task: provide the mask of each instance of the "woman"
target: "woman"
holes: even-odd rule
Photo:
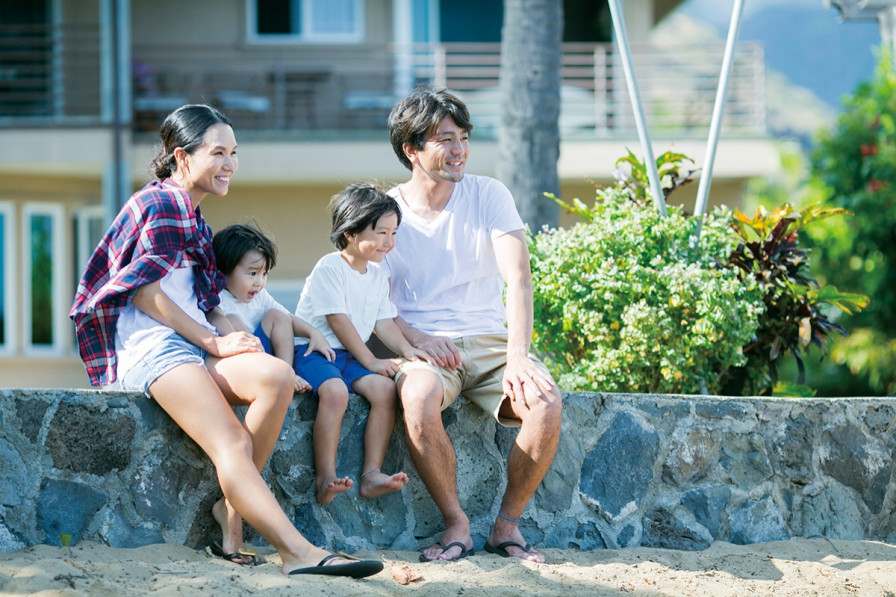
[[[290,522],[260,474],[273,449],[293,394],[295,374],[289,365],[263,352],[259,340],[247,332],[237,332],[217,307],[224,277],[215,268],[211,232],[198,206],[206,195],[226,196],[230,179],[237,169],[237,144],[228,118],[206,105],[185,105],[168,116],[160,129],[162,146],[152,165],[156,179],[130,198],[92,256],[83,275],[70,316],[75,320],[81,355],[94,386],[117,382],[125,389],[138,389],[152,397],[213,461],[224,496],[211,510],[224,535],[216,553],[238,564],[255,564],[254,552],[242,548],[242,519],[246,520],[280,553],[284,574],[323,574],[362,577],[381,571],[381,561],[359,561],[329,554],[309,543]],[[242,424],[231,409],[234,405],[248,406]]]

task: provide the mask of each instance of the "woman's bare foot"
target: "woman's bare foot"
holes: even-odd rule
[[[354,482],[349,477],[336,478],[338,477],[329,477],[318,480],[317,487],[318,503],[324,505],[328,504],[339,494],[347,492],[352,487]]]
[[[222,531],[222,539],[221,546],[224,554],[231,554],[236,553],[243,548],[242,527],[242,517],[227,503],[225,498],[222,498],[213,505],[212,510],[213,517],[219,525]],[[252,558],[248,556],[230,559],[235,563],[240,564],[248,564],[252,563]]]
[[[389,476],[376,469],[362,475],[361,480],[360,495],[365,498],[372,498],[389,493],[401,490],[408,483],[408,477],[404,472],[399,472]]]

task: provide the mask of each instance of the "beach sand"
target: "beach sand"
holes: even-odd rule
[[[467,596],[540,595],[735,596],[755,595],[794,596],[896,596],[896,546],[878,542],[835,540],[815,538],[739,546],[719,541],[703,551],[692,552],[647,548],[584,551],[544,549],[546,564],[535,564],[502,558],[482,552],[461,561],[446,563],[419,563],[415,551],[359,552],[357,556],[382,559],[386,567],[380,574],[361,580],[321,576],[285,576],[279,570],[279,557],[269,548],[257,550],[267,560],[256,567],[240,567],[182,545],[161,544],[132,549],[118,549],[84,541],[71,548],[40,545],[9,553],[0,553],[0,595],[78,596],[83,595],[125,596],[136,595],[212,595],[219,597],[246,595],[284,596],[409,595],[460,595]]]

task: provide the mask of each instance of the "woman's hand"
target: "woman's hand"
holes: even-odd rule
[[[221,336],[217,336],[213,339],[209,352],[215,356],[222,358],[248,352],[264,352],[260,339],[248,332],[238,331]]]

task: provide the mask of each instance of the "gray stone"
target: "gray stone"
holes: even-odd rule
[[[767,497],[759,500],[748,500],[731,511],[728,517],[730,533],[730,542],[741,545],[764,542],[777,541],[789,539],[788,530],[781,511],[771,498]]]
[[[656,545],[693,549],[714,538],[746,543],[808,534],[896,542],[896,517],[891,516],[896,493],[892,461],[896,445],[895,398],[829,399],[734,398],[575,393],[564,395],[564,422],[558,454],[549,472],[524,510],[520,526],[526,540],[541,547],[594,549]],[[61,534],[126,547],[162,541],[201,547],[221,534],[209,511],[221,494],[210,460],[153,401],[136,392],[0,389],[0,535],[0,550],[58,540]],[[409,459],[402,424],[398,421],[382,468],[407,472],[411,481],[402,491],[369,500],[358,497],[358,486],[326,507],[316,506],[311,430],[318,401],[299,395],[290,406],[276,446],[262,474],[286,512],[313,543],[332,549],[420,549],[441,536],[444,521]],[[506,457],[518,431],[502,427],[463,398],[442,413],[458,455],[457,479],[461,502],[469,517],[474,542],[480,550],[499,510],[506,480]],[[110,467],[114,453],[93,461],[80,455],[67,461],[59,453],[68,448],[60,420],[72,428],[95,426],[105,431],[132,426],[129,458]],[[352,394],[341,432],[338,467],[357,479],[363,460],[363,434],[368,408],[365,400]],[[76,450],[93,452],[93,439],[82,429]],[[246,543],[266,544],[254,528],[244,526]],[[235,408],[236,415],[243,418],[246,408]]]
[[[787,482],[805,485],[809,483],[812,475],[812,452],[805,448],[815,444],[814,433],[814,424],[805,416],[800,414],[795,417],[784,419],[774,434],[770,434],[767,439],[768,453],[775,470],[782,475]]]
[[[40,430],[43,422],[43,418],[48,408],[49,404],[43,400],[31,399],[21,399],[15,401],[16,410],[16,414],[20,422],[20,430],[27,438],[33,442],[37,441]],[[0,419],[0,424],[2,424],[2,419]]]
[[[731,495],[731,489],[725,486],[715,486],[688,491],[681,499],[681,503],[694,517],[697,523],[705,527],[712,538],[721,538],[720,529]]]
[[[634,525],[629,524],[625,526],[616,538],[616,543],[619,548],[625,548],[633,545],[633,540],[635,535],[636,529]]]
[[[716,452],[715,443],[709,430],[702,427],[692,427],[685,429],[678,429],[674,432],[667,457],[663,466],[662,480],[675,486],[679,487],[701,479],[706,476],[709,468],[714,461]]]
[[[654,400],[647,400],[637,403],[635,406],[639,412],[649,419],[658,421],[668,417],[681,418],[687,416],[690,410],[691,401],[683,399],[667,399],[661,402]]]
[[[596,506],[596,510],[612,519],[633,512],[638,506],[653,478],[653,466],[658,453],[659,439],[655,430],[645,428],[629,414],[617,413],[594,447],[585,457],[582,468],[579,489],[586,501]]]
[[[695,401],[695,413],[698,417],[710,419],[725,419],[742,420],[749,416],[749,411],[741,401],[726,399],[710,399]]]
[[[819,536],[849,540],[862,540],[865,536],[863,518],[859,508],[846,492],[840,487],[832,486],[824,488],[815,496],[808,496],[803,499],[801,505],[802,535],[806,537]]]
[[[20,538],[1,521],[0,522],[0,551],[10,553],[22,549],[28,545]]]
[[[36,521],[44,536],[44,542],[53,545],[63,545],[62,539],[63,533],[71,537],[70,545],[76,545],[93,517],[106,502],[108,496],[81,483],[50,480],[43,483],[40,490]]]
[[[863,418],[869,432],[876,435],[893,435],[894,427],[896,427],[896,409],[887,405],[869,408]]]
[[[888,485],[892,479],[893,468],[891,456],[874,440],[868,437],[853,425],[843,425],[826,431],[823,435],[823,443],[827,457],[822,456],[822,467],[824,472],[843,484],[859,492],[868,508],[874,513],[881,512]]]
[[[100,534],[108,545],[118,548],[135,548],[152,544],[164,543],[165,539],[160,530],[154,524],[147,522],[141,523],[134,528],[129,524],[119,508],[108,510],[104,521],[100,529]]]
[[[328,548],[331,544],[323,528],[315,515],[314,508],[311,504],[307,504],[295,509],[292,519],[293,523],[306,539],[313,544],[320,547]]]
[[[694,551],[705,549],[712,543],[712,539],[706,531],[700,534],[699,529],[691,528],[683,521],[678,519],[674,513],[662,508],[648,511],[642,520],[642,529],[641,545],[648,547]]]
[[[591,522],[580,522],[574,519],[565,519],[551,526],[545,540],[546,544],[567,549],[587,550],[602,549],[606,546],[596,526]]]
[[[765,440],[757,433],[726,433],[721,440],[721,447],[720,464],[729,474],[733,482],[742,489],[750,489],[771,476],[772,472],[765,446]]]
[[[126,415],[88,411],[74,404],[61,404],[55,414],[48,431],[45,444],[57,468],[74,472],[82,472],[101,476],[115,469],[121,470],[126,469],[130,461],[130,445],[134,438],[136,429],[134,421]]]
[[[31,478],[27,468],[14,445],[4,439],[0,438],[0,478],[0,504],[13,507],[21,505],[26,500],[26,492],[31,483]]]
[[[134,473],[131,489],[136,510],[144,519],[157,521],[165,527],[171,529],[177,528],[180,523],[180,517],[183,512],[191,512],[196,505],[186,498],[185,491],[217,491],[217,485],[211,463],[206,459],[204,463],[185,461],[182,456],[190,457],[190,452],[185,450],[177,454],[172,453],[169,443],[158,443]]]
[[[537,489],[534,500],[537,507],[548,512],[561,512],[570,508],[579,478],[578,472],[581,468],[584,457],[584,452],[581,441],[574,434],[561,434],[557,452],[552,465]]]

